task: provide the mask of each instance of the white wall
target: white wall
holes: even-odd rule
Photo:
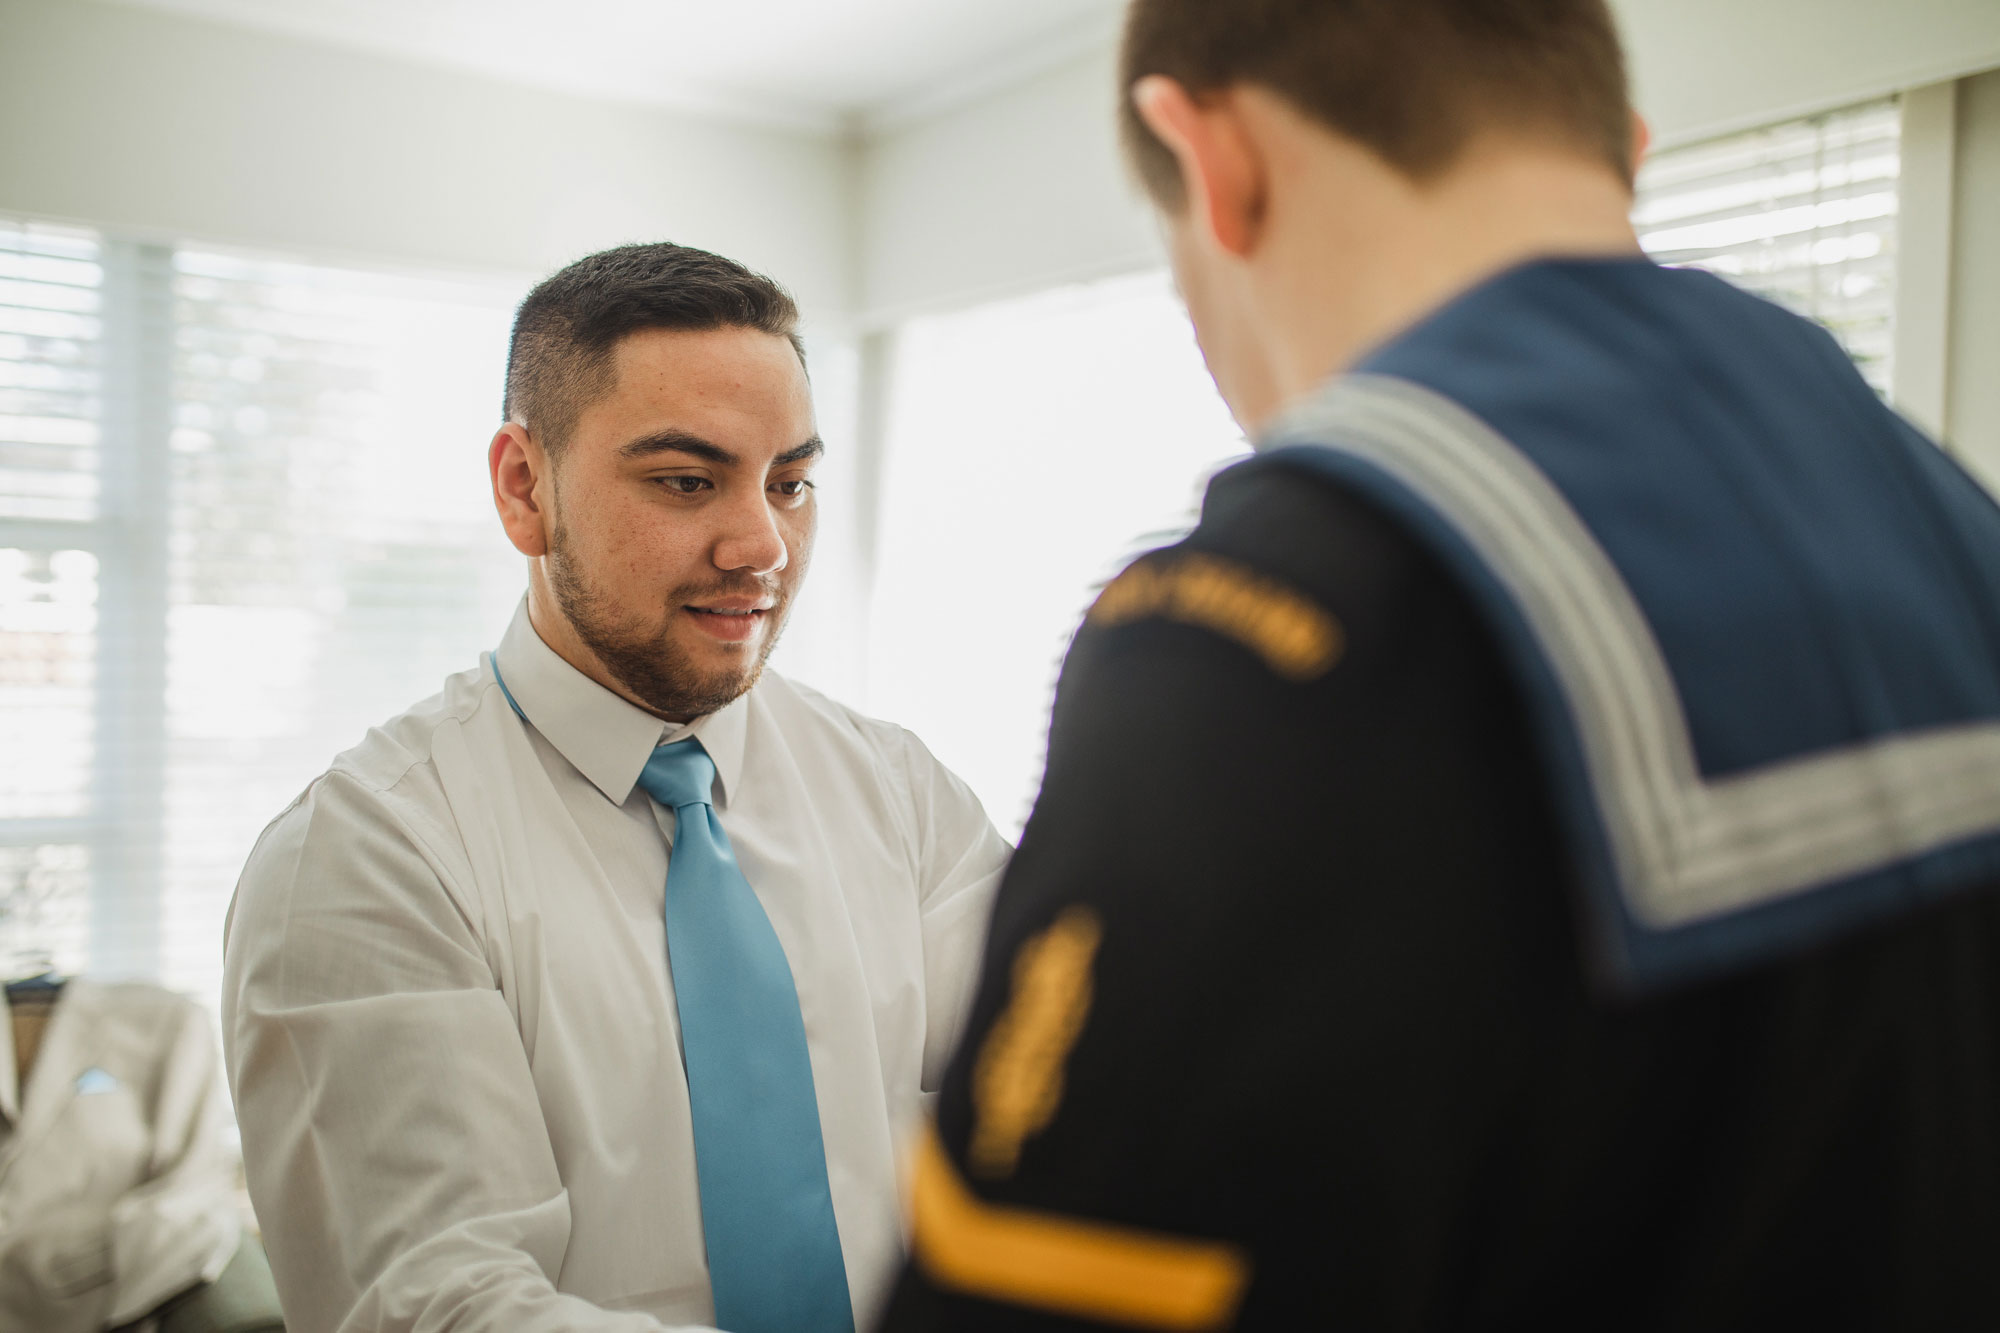
[[[882,135],[863,148],[859,300],[865,321],[880,324],[912,310],[951,306],[1067,279],[1106,274],[1158,261],[1151,223],[1125,183],[1115,147],[1113,55],[1109,49],[1078,57],[1030,82],[928,121]],[[1631,51],[1636,97],[1661,143],[1669,145],[2000,65],[2000,0],[1615,0]]]
[[[2000,65],[2000,3],[1995,0],[1612,0],[1630,53],[1636,100],[1662,144],[1671,145],[1805,114]]]
[[[536,275],[582,253],[627,239],[669,238],[712,247],[779,276],[799,294],[815,344],[825,432],[854,474],[830,488],[815,601],[787,645],[794,667],[842,692],[860,679],[852,626],[866,600],[876,443],[853,417],[880,388],[848,340],[856,328],[884,328],[903,316],[1151,266],[1161,259],[1151,217],[1127,185],[1115,143],[1113,50],[1101,45],[993,94],[851,144],[803,133],[728,125],[665,109],[614,104],[92,0],[0,0],[0,210],[315,256]],[[2000,0],[1615,0],[1627,29],[1639,99],[1663,143],[1688,139],[2000,64]],[[1992,292],[1952,304],[1954,436],[2000,477],[2000,378],[1974,371],[2000,353],[2000,255],[1987,240],[2000,226],[2000,122],[1989,81],[1969,104],[1959,138],[1958,272]]]
[[[1114,53],[1107,48],[1076,57],[1023,83],[926,121],[876,135],[860,151],[860,307],[871,323],[885,323],[905,313],[1014,294],[1065,281],[1086,279],[1157,263],[1160,253],[1151,217],[1127,186],[1115,139]]]
[[[819,332],[844,323],[853,304],[850,153],[832,138],[721,124],[668,110],[596,102],[435,68],[89,0],[0,0],[0,209],[139,231],[323,256],[539,274],[596,248],[634,239],[670,239],[711,247],[768,271],[793,288]]]
[[[361,264],[474,270],[530,280],[581,254],[628,240],[669,239],[709,247],[774,275],[799,296],[811,344],[822,431],[829,444],[819,559],[780,658],[783,667],[841,696],[858,692],[865,589],[858,584],[854,473],[854,150],[837,138],[722,123],[671,110],[594,101],[447,70],[93,0],[0,0],[0,211],[60,219],[168,240],[189,239]],[[491,371],[496,409],[502,366]],[[485,438],[465,441],[476,458]]]
[[[712,246],[774,273],[797,290],[818,333],[842,337],[851,314],[879,327],[902,315],[1147,266],[1160,256],[1149,216],[1125,183],[1114,140],[1112,50],[1100,47],[972,104],[872,135],[860,149],[806,134],[725,125],[669,110],[616,105],[89,0],[0,0],[0,209],[306,253],[538,273],[580,253],[625,239],[667,237]],[[1662,141],[1670,143],[2000,64],[2000,0],[1616,0],[1631,45],[1638,97]]]

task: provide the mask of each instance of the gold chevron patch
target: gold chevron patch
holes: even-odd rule
[[[918,1264],[941,1287],[988,1300],[1131,1327],[1193,1333],[1224,1328],[1232,1321],[1249,1281],[1249,1262],[1236,1247],[986,1202],[967,1188],[931,1127],[918,1147],[913,1180],[912,1248]]]

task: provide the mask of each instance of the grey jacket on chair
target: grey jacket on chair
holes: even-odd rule
[[[18,1088],[10,1023],[0,1022],[0,1329],[58,1333],[88,1333],[140,1319],[177,1294],[218,1277],[238,1249],[240,1229],[234,1193],[234,1160],[227,1138],[228,1114],[209,1017],[198,1006],[158,987],[136,984],[104,985],[73,979],[55,1005],[25,1088]]]

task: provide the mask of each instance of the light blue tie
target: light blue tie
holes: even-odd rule
[[[691,1101],[699,1192],[717,1325],[730,1333],[853,1333],[852,1309],[830,1190],[806,1035],[793,976],[777,935],[741,870],[710,803],[716,765],[697,740],[656,747],[638,780],[642,789],[677,815],[665,894],[666,933]]]
[[[781,944],[739,866],[711,805],[715,763],[696,739],[655,748],[638,781],[644,791],[677,814],[665,896],[666,932],[692,1110],[699,1191],[717,1326],[729,1333],[853,1333],[852,1309],[828,1179],[811,1068],[795,985]],[[529,721],[503,679],[496,654],[487,659],[507,703],[525,724]]]

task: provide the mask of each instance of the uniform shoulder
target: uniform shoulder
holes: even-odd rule
[[[1435,568],[1428,551],[1403,525],[1364,496],[1281,456],[1252,458],[1216,476],[1204,498],[1201,519],[1184,548],[1234,559],[1273,577],[1292,582],[1309,595],[1344,600],[1378,589],[1401,589],[1409,578]]]
[[[1072,684],[1089,672],[1074,670],[1125,644],[1152,663],[1142,672],[1150,686],[1221,673],[1222,680],[1266,675],[1303,684],[1326,679],[1356,644],[1384,645],[1406,637],[1412,625],[1440,611],[1469,614],[1434,555],[1394,519],[1335,481],[1276,458],[1258,458],[1238,465],[1215,478],[1206,494],[1200,523],[1184,541],[1143,556],[1109,585],[1087,615],[1065,678]],[[1190,652],[1194,639],[1173,650],[1150,627],[1171,627],[1240,651],[1217,658]]]

